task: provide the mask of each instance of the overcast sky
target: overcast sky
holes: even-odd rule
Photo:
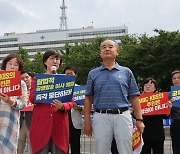
[[[142,34],[146,33],[150,35],[154,35],[153,28],[161,29],[169,31],[175,31],[180,29],[180,0],[64,0],[67,7],[66,12],[67,20],[67,24],[69,29],[80,28],[94,25],[94,28],[99,28],[119,26],[125,25],[128,26],[128,30],[129,34]],[[61,12],[60,7],[62,4],[62,0],[0,0],[0,36],[2,36],[7,32],[25,33],[30,32],[35,32],[36,30],[51,29],[58,29],[60,26],[60,20]]]

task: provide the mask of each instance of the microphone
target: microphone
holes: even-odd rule
[[[57,74],[57,70],[56,72],[57,69],[56,66],[52,66],[51,68],[52,74]]]

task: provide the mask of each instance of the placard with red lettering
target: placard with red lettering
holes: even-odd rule
[[[22,95],[21,86],[21,73],[18,71],[0,71],[0,93],[3,93],[8,95],[9,96],[20,96]]]
[[[135,123],[134,125],[133,123],[133,150],[135,150],[141,143],[141,134],[138,130]]]
[[[139,132],[136,126],[136,124],[134,120],[133,121],[133,154],[139,154],[141,152],[143,144],[145,144],[143,142],[141,133]]]
[[[154,93],[146,93],[142,94],[139,96],[139,100],[141,105],[141,110],[143,115],[153,115],[164,114],[168,114],[170,113],[170,109],[166,104],[168,101],[168,92],[158,92]]]

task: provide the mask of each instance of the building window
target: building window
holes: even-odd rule
[[[5,39],[0,39],[0,42],[11,42],[18,41],[18,38],[9,38]]]

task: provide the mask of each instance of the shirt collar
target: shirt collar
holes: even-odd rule
[[[120,70],[120,66],[121,67],[116,61],[116,63],[113,69],[112,70],[114,69],[119,70]],[[103,63],[100,67],[100,69],[101,71],[107,69],[104,65]]]

